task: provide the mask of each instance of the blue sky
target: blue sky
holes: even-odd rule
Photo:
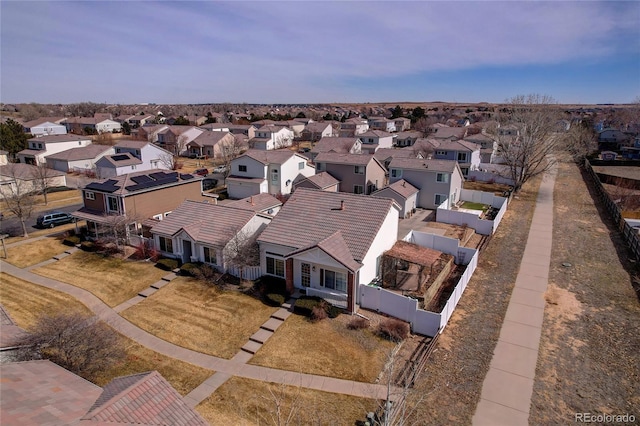
[[[243,2],[56,1],[44,2],[4,0],[0,2],[0,101],[5,102],[68,103],[86,101],[114,103],[216,103],[223,102],[272,103],[307,103],[409,101],[501,102],[518,94],[537,93],[550,95],[562,103],[628,103],[640,96],[640,2],[499,2],[495,1],[453,2],[386,2],[344,1],[337,2],[275,1]]]

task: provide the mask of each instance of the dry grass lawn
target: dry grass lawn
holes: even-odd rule
[[[292,315],[285,322],[248,363],[268,367],[365,382],[374,382],[382,370],[390,352],[394,344],[376,336],[369,330],[348,330],[342,316],[335,319],[327,319],[317,323],[311,323],[307,318],[297,315]]]
[[[502,196],[502,193],[510,189],[511,187],[507,185],[495,183],[483,182],[475,181],[477,182],[467,180],[463,184],[464,189],[495,193],[497,195]]]
[[[194,279],[183,277],[179,277],[140,303],[122,312],[122,316],[143,329],[163,339],[192,350],[228,359],[234,356],[256,331],[277,309],[266,305],[251,297],[235,291],[220,291]]]
[[[68,283],[87,290],[91,292],[110,306],[113,307],[133,297],[168,273],[155,267],[151,263],[129,261],[103,256],[99,254],[77,251],[77,252],[57,262],[32,270],[34,273]]]
[[[378,401],[345,395],[324,392],[290,386],[286,386],[233,377],[208,398],[197,406],[196,410],[212,425],[246,425],[269,424],[316,425],[354,425],[357,420],[364,420],[367,412],[374,411],[378,405]],[[279,401],[281,405],[281,421],[277,422],[276,405]],[[292,415],[290,422],[286,424],[286,417]]]
[[[27,329],[35,324],[38,317],[43,314],[54,315],[63,312],[79,312],[88,316],[92,315],[89,309],[72,297],[60,292],[36,285],[0,272],[0,302],[8,311],[18,326]],[[126,359],[108,371],[104,371],[95,383],[102,387],[116,377],[154,370],[158,370],[183,396],[196,387],[214,372],[156,353],[123,336],[121,337],[126,348]]]
[[[81,191],[74,189],[75,190],[61,191],[47,194],[47,204],[44,203],[44,197],[41,195],[36,196],[34,212],[54,210],[59,207],[82,202]],[[11,217],[14,215],[7,208],[7,206],[4,200],[0,200],[0,209],[6,217]]]
[[[72,223],[58,226],[53,229],[49,228],[43,229],[39,229],[31,227],[27,227],[28,235],[27,239],[51,235],[52,237],[58,235],[62,235],[66,231],[75,230],[77,224]],[[22,235],[22,229],[20,226],[20,235],[6,238],[5,243],[7,245],[26,240]],[[77,223],[78,228],[86,223],[83,221]]]
[[[70,247],[63,245],[62,241],[54,237],[49,237],[44,239],[28,243],[13,247],[7,249],[7,257],[6,261],[20,268],[31,266],[50,259],[54,256],[62,253]]]

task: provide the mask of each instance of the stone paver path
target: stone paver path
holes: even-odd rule
[[[535,375],[545,305],[544,294],[547,288],[552,245],[553,223],[553,195],[556,173],[555,169],[546,173],[539,190],[530,230],[520,267],[488,373],[484,381],[480,400],[471,423],[476,426],[509,426],[528,425],[528,420]]]

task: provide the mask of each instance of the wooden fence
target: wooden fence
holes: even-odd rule
[[[624,220],[620,207],[614,202],[604,188],[596,172],[593,170],[589,161],[585,159],[585,169],[590,177],[594,184],[594,188],[598,194],[599,200],[603,203],[632,252],[636,261],[640,261],[640,234]]]

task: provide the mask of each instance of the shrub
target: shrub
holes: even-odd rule
[[[193,275],[195,278],[204,282],[210,286],[219,286],[225,283],[221,280],[222,276],[216,269],[209,265],[205,264],[201,264],[192,270]]]
[[[174,259],[164,258],[163,259],[159,259],[156,264],[156,268],[157,267],[164,270],[171,271],[177,268],[178,266],[178,260]]]
[[[367,329],[369,326],[369,322],[367,319],[360,317],[355,317],[347,324],[347,328],[351,330],[356,330]]]
[[[196,263],[184,263],[180,268],[180,275],[194,277],[196,269],[199,268],[200,265]]]
[[[314,307],[313,306],[310,318],[312,322],[318,322],[328,317],[327,311],[325,310],[324,306],[320,305],[318,305]]]
[[[284,279],[270,276],[264,276],[260,278],[258,285],[262,295],[272,294],[271,293],[283,295],[286,300],[290,295],[286,288],[286,282]]]
[[[391,318],[387,318],[381,322],[378,326],[378,334],[384,338],[395,342],[399,342],[407,338],[409,334],[409,328],[408,324],[404,322],[397,319]]]
[[[133,259],[142,260],[149,259],[156,263],[159,258],[160,254],[158,250],[153,247],[150,241],[146,241],[142,242],[135,247],[135,253],[131,256]]]
[[[338,317],[341,313],[342,309],[336,306],[331,305],[327,303],[324,308],[330,318],[334,318]]]
[[[314,296],[303,296],[296,300],[293,308],[295,313],[308,317],[312,315],[313,309],[315,307],[320,306],[321,303],[324,302],[321,298]]]
[[[63,241],[63,244],[69,246],[74,246],[81,243],[80,237],[73,235],[74,236],[70,236],[66,237]]]
[[[97,246],[94,242],[90,241],[85,241],[81,242],[81,249],[87,252],[93,252],[97,251],[98,247]]]
[[[285,297],[281,294],[273,293],[269,293],[265,295],[265,303],[271,306],[278,307],[282,305],[285,301]]]

